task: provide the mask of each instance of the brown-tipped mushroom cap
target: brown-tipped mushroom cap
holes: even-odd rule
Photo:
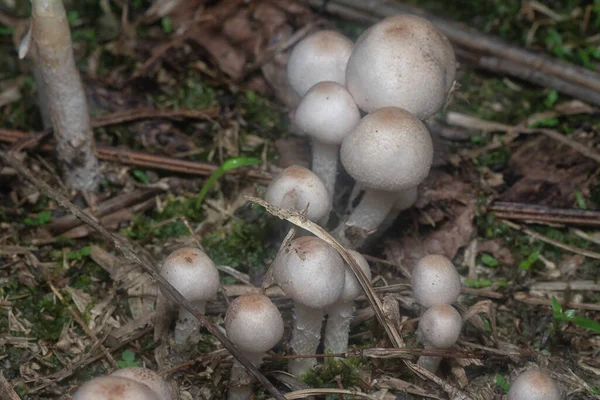
[[[404,108],[421,119],[427,118],[442,108],[453,83],[456,69],[456,62],[454,52],[448,39],[435,28],[433,24],[422,18],[410,15],[395,15],[382,20],[368,29],[359,37],[348,63],[346,74],[346,86],[361,109],[370,112],[385,107],[392,106]]]
[[[425,307],[430,307],[437,304],[451,304],[458,298],[461,288],[461,283],[460,276],[451,261],[447,258],[441,255],[428,255],[419,261],[412,273],[411,282],[413,294],[418,303]]]
[[[331,81],[344,85],[346,77],[346,66],[351,53],[353,45],[352,41],[340,33],[329,30],[323,30],[310,35],[298,43],[291,52],[287,67],[287,74],[290,85],[300,96],[304,96],[307,91],[318,82]]]
[[[73,396],[73,400],[163,400],[147,386],[130,379],[121,377],[106,376],[95,378],[82,385]]]
[[[352,301],[362,294],[363,290],[355,275],[349,266],[345,266],[345,271],[344,288],[338,300],[340,303]],[[371,273],[369,265],[366,259],[358,252],[353,250],[349,250],[350,255],[354,258],[357,263],[366,276],[369,281],[371,280]]]
[[[462,318],[455,308],[447,304],[441,304],[430,307],[422,316],[419,321],[419,329],[423,342],[428,346],[439,348],[444,348],[454,345],[458,339],[462,326]]]
[[[129,367],[115,370],[110,376],[115,377],[127,378],[145,385],[158,395],[158,399],[163,400],[176,400],[176,397],[170,385],[156,372],[146,368],[138,367]]]
[[[195,248],[181,248],[171,253],[165,260],[161,269],[161,273],[188,301],[204,301],[212,299],[217,293],[220,284],[218,271],[213,262],[202,250]]]
[[[244,352],[253,353],[263,353],[269,350],[280,341],[284,330],[284,323],[279,311],[269,298],[260,294],[252,294],[239,297],[232,302],[228,308],[225,319],[225,328],[229,339]]]
[[[320,309],[331,305],[337,301],[343,289],[344,283],[344,263],[342,258],[334,249],[321,239],[314,237],[306,236],[294,239],[284,248],[279,251],[273,263],[273,271],[275,280],[284,292],[296,302],[306,307]]]
[[[319,177],[308,169],[297,165],[292,165],[283,170],[271,183],[267,189],[265,196],[266,201],[277,206],[287,209],[294,209],[297,211],[302,211],[308,206],[306,217],[310,220],[317,222],[328,216],[331,209],[331,202],[327,189]]]
[[[335,82],[326,81],[317,83],[305,95],[296,109],[295,118],[295,123],[303,133],[320,142],[339,145],[347,134],[351,132],[360,121],[360,112],[352,97],[345,87]]]
[[[400,108],[388,107],[379,110],[365,116],[358,125],[344,140],[341,147],[341,162],[348,173],[358,182],[368,188],[386,191],[398,191],[416,186],[426,178],[429,172],[433,157],[433,146],[431,138],[425,125],[410,113]]]
[[[525,372],[518,376],[512,384],[508,393],[508,400],[562,400],[560,389],[552,378],[540,369],[535,368]]]

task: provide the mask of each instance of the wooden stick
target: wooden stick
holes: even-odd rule
[[[17,395],[10,384],[4,377],[0,372],[0,399],[7,400],[20,400],[19,396]]]

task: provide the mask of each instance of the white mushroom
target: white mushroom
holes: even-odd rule
[[[110,376],[115,377],[127,378],[145,385],[158,395],[159,400],[177,400],[177,397],[172,387],[156,372],[146,368],[138,367],[128,367],[115,370]]]
[[[344,263],[342,258],[334,249],[321,239],[307,236],[294,239],[286,246],[280,250],[272,264],[274,278],[285,294],[294,301],[294,322],[292,338],[289,343],[296,354],[315,354],[319,343],[324,309],[334,304],[341,295],[344,285]],[[317,361],[313,358],[302,358],[289,361],[289,372],[298,376],[309,370]]]
[[[518,376],[511,385],[508,395],[508,400],[561,400],[562,396],[559,388],[553,379],[547,374],[540,369],[535,368],[527,371]]]
[[[447,258],[441,255],[428,255],[421,259],[412,272],[411,283],[413,294],[418,303],[425,307],[430,307],[437,304],[450,304],[456,301],[461,291],[461,283],[460,276],[451,261]]]
[[[436,29],[434,25],[422,18],[410,15],[395,15],[384,19],[367,29],[358,39],[348,62],[346,73],[346,86],[360,108],[370,113],[384,107],[400,107],[414,114],[420,119],[424,119],[439,111],[443,106],[454,81],[456,66],[454,51],[448,39]]]
[[[92,379],[81,386],[73,396],[72,400],[163,400],[147,386],[127,378],[110,376],[105,376]]]
[[[196,306],[201,313],[205,312],[206,301],[212,299],[216,296],[220,284],[218,272],[213,262],[202,250],[195,248],[182,248],[171,253],[165,260],[161,269],[161,275],[172,285],[189,301]],[[175,342],[182,345],[199,326],[199,321],[182,306],[179,310],[179,316],[175,328]]]
[[[354,248],[360,247],[366,238],[376,230],[394,206],[399,192],[416,186],[426,178],[429,172],[433,157],[433,146],[431,138],[425,125],[414,116],[401,108],[390,107],[381,109],[365,116],[358,125],[344,140],[341,147],[341,162],[348,173],[366,190],[363,197],[346,222],[336,230],[336,234],[342,241]]]
[[[345,269],[344,288],[342,293],[336,302],[331,306],[327,307],[325,311],[328,316],[325,333],[324,342],[325,350],[335,353],[347,353],[350,324],[354,314],[354,300],[364,291],[353,272],[347,265]],[[371,278],[371,273],[369,265],[366,259],[358,252],[350,250],[350,253],[366,276],[369,281]]]
[[[331,201],[327,190],[325,186],[318,176],[308,169],[297,165],[292,165],[283,170],[271,183],[267,189],[265,196],[265,200],[272,204],[287,210],[303,211],[307,209],[306,217],[310,220],[318,223],[326,220],[331,210]]]
[[[360,112],[352,97],[345,87],[338,83],[326,81],[317,83],[305,94],[296,110],[295,122],[300,131],[311,138],[312,148],[312,170],[324,183],[332,200],[334,192],[337,170],[339,147],[343,140],[356,126],[360,120]]]
[[[352,41],[340,33],[329,30],[323,30],[310,35],[305,38],[296,45],[292,51],[287,66],[287,75],[289,84],[302,98],[308,90],[318,82],[331,81],[344,85],[346,78],[346,66],[353,47]]]
[[[229,306],[225,319],[225,328],[228,337],[249,360],[256,366],[261,365],[264,354],[280,341],[284,330],[284,323],[279,311],[267,296],[257,294],[239,296]],[[245,368],[235,360],[232,368],[231,377],[231,386],[229,390],[229,400],[245,400],[250,398],[252,394],[252,376],[248,374]]]
[[[419,323],[419,333],[425,348],[445,349],[455,344],[459,337],[462,326],[462,318],[455,308],[447,304],[440,304],[430,307],[421,317]],[[419,365],[434,373],[437,371],[441,358],[434,356],[421,356],[418,360]]]

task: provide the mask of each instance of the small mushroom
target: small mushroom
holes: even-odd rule
[[[80,387],[74,395],[72,400],[163,400],[147,386],[128,378],[111,376],[104,376],[95,378],[87,382]]]
[[[216,296],[220,284],[218,271],[213,262],[202,250],[195,248],[181,248],[171,253],[165,260],[161,269],[161,275],[201,312],[205,313],[206,301]],[[194,331],[198,330],[200,325],[196,318],[181,306],[179,310],[179,316],[175,328],[175,342],[182,345]]]
[[[399,192],[416,186],[426,178],[429,172],[433,157],[433,146],[431,138],[425,125],[410,113],[400,108],[388,107],[379,110],[365,116],[354,130],[343,140],[341,148],[341,162],[346,170],[365,190],[363,197],[346,222],[337,229],[336,234],[342,242],[354,248],[358,248],[368,236],[375,232],[394,206]]]
[[[318,176],[308,169],[297,165],[293,165],[284,169],[271,183],[267,189],[265,196],[265,200],[272,204],[288,210],[303,211],[307,209],[306,217],[310,220],[317,223],[326,220],[331,210],[331,202],[327,189]]]
[[[360,108],[370,113],[381,108],[393,106],[402,108],[414,114],[420,119],[424,119],[439,111],[445,104],[447,96],[453,85],[456,69],[455,55],[449,40],[435,28],[433,24],[423,18],[411,15],[395,15],[382,20],[365,31],[356,42],[346,69],[346,86]]]
[[[349,92],[339,83],[326,81],[317,83],[303,97],[295,112],[295,122],[300,131],[311,138],[312,148],[312,170],[324,183],[332,200],[336,181],[339,147],[343,140],[356,126],[360,120],[360,112]]]
[[[128,367],[115,370],[110,376],[113,377],[118,377],[130,379],[148,387],[156,394],[160,400],[178,400],[171,385],[164,380],[158,373],[149,369],[140,367]]]
[[[327,307],[325,311],[328,316],[325,333],[324,342],[325,350],[335,353],[345,353],[348,349],[348,344],[350,324],[354,315],[354,300],[364,291],[353,272],[347,265],[345,269],[344,288],[342,293],[336,302],[331,306]],[[350,253],[366,276],[369,281],[371,278],[371,273],[369,265],[366,259],[358,252],[350,250]]]
[[[419,333],[425,348],[445,349],[455,344],[459,337],[462,326],[462,318],[455,308],[447,304],[439,304],[431,307],[422,315],[419,321]],[[417,360],[419,365],[434,373],[437,371],[441,358],[434,356],[422,356]]]
[[[520,374],[512,383],[508,395],[508,400],[561,400],[562,396],[559,388],[553,379],[539,368],[534,368]]]
[[[411,283],[414,297],[421,306],[426,307],[430,307],[437,304],[451,304],[457,300],[461,290],[461,281],[460,276],[451,261],[447,258],[441,255],[428,255],[421,259],[412,272]]]
[[[253,294],[238,297],[229,305],[225,319],[225,328],[228,337],[249,360],[256,366],[261,365],[264,354],[280,341],[284,330],[284,323],[279,311],[269,298],[260,294]],[[245,400],[250,399],[252,392],[252,378],[238,361],[234,361],[231,374],[231,380],[232,384],[229,390],[229,400]]]
[[[287,75],[289,84],[302,98],[308,90],[318,82],[331,81],[344,85],[346,78],[346,66],[351,53],[353,45],[352,41],[339,32],[328,30],[323,30],[307,36],[295,46],[290,55],[287,67]]]
[[[308,236],[296,238],[279,251],[272,265],[275,280],[285,294],[294,301],[294,321],[292,337],[290,341],[290,345],[296,354],[315,354],[319,344],[324,310],[335,303],[341,295],[344,285],[344,262],[340,255],[324,241],[315,237]],[[297,376],[302,375],[316,364],[316,360],[311,358],[289,360],[289,372]]]

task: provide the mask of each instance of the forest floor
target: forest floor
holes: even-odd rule
[[[417,204],[368,247],[375,291],[393,296],[400,306],[400,331],[407,350],[402,356],[416,361],[419,345],[415,332],[418,307],[411,295],[408,274],[417,259],[430,252],[451,257],[465,281],[457,307],[471,316],[435,380],[423,379],[406,367],[402,358],[374,358],[366,349],[392,347],[366,300],[359,301],[350,336],[356,357],[336,359],[325,357],[316,369],[297,380],[284,374],[292,306],[288,299],[274,299],[287,321],[285,338],[260,369],[283,392],[312,388],[353,389],[379,399],[431,397],[445,399],[455,387],[474,399],[501,399],[515,373],[533,363],[548,369],[572,399],[600,398],[600,210],[600,169],[597,162],[568,143],[577,143],[594,152],[599,148],[599,109],[553,90],[461,63],[451,102],[430,124],[436,150],[434,169],[420,189]],[[289,123],[296,100],[285,83],[285,62],[292,42],[323,26],[340,30],[355,40],[366,26],[288,1],[245,2],[184,0],[172,10],[167,6],[173,2],[66,0],[76,56],[88,97],[104,177],[98,194],[69,193],[59,178],[48,137],[19,153],[25,166],[99,219],[102,224],[139,245],[158,261],[182,245],[201,246],[220,268],[223,290],[206,311],[212,322],[221,327],[229,297],[256,291],[283,238],[285,224],[258,206],[250,206],[244,196],[262,196],[272,174],[291,164],[309,165],[311,149],[305,139],[291,136]],[[155,340],[152,325],[157,287],[145,272],[125,262],[112,245],[7,166],[0,166],[0,371],[22,399],[66,399],[82,382],[124,366],[147,366],[178,384],[181,399],[219,399],[225,394],[232,359],[216,339],[203,330],[185,346],[175,346],[170,335]],[[593,70],[600,64],[600,2],[579,0],[538,2],[516,0],[472,2],[425,0],[417,4],[433,14],[462,23],[527,49]],[[29,1],[0,4],[0,141],[4,149],[42,128],[30,60],[19,60],[15,49],[28,26]],[[352,189],[352,178],[340,173],[331,226],[342,216]],[[232,160],[250,166],[210,180],[207,176],[232,169]],[[271,397],[263,388],[257,387],[256,399]],[[560,134],[567,141],[556,141],[548,131]]]

